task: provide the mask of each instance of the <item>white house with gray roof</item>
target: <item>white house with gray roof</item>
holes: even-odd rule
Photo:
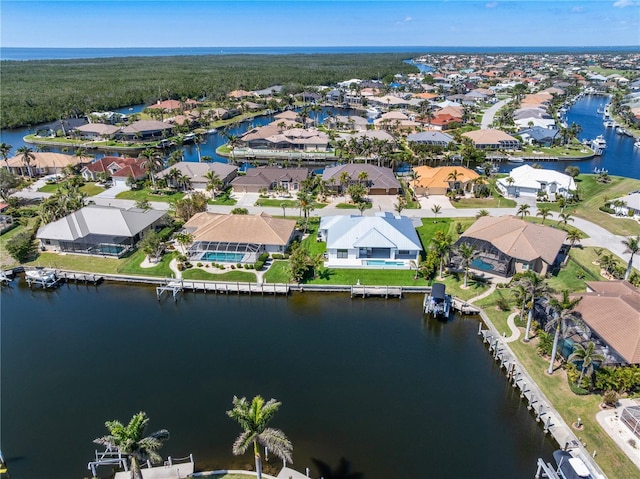
[[[553,170],[534,168],[529,165],[523,165],[512,169],[508,177],[501,178],[497,180],[497,186],[503,195],[510,196],[524,196],[528,197],[547,196],[549,200],[555,200],[556,196],[571,197],[571,191],[576,190],[576,185],[574,179],[570,176],[560,172]],[[510,177],[513,181],[506,181]]]
[[[106,206],[90,205],[68,215],[61,219],[42,226],[38,231],[36,237],[40,242],[43,249],[52,251],[115,257],[120,257],[133,248],[137,242],[149,232],[163,225],[167,217],[167,212],[153,209],[145,210],[133,208],[128,210],[115,207]]]
[[[388,268],[409,269],[412,260],[418,262],[422,249],[422,245],[414,226],[409,218],[404,216],[395,216],[389,212],[380,212],[372,216],[332,216],[322,217],[318,234],[318,241],[326,241],[327,251],[325,266],[336,268]]]
[[[407,142],[412,143],[430,145],[444,147],[444,148],[448,147],[451,142],[454,141],[452,136],[446,133],[439,131],[427,131],[423,132],[410,134],[407,137]]]

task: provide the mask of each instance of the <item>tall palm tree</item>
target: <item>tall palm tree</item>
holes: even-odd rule
[[[206,190],[211,192],[212,199],[215,199],[215,193],[222,187],[223,183],[219,175],[213,171],[208,171],[205,175],[207,182],[206,186]]]
[[[169,438],[169,432],[164,429],[155,432],[145,437],[144,434],[149,420],[145,412],[139,412],[133,416],[128,425],[124,425],[118,421],[107,421],[105,425],[110,434],[96,439],[92,442],[117,450],[121,453],[128,456],[130,461],[131,475],[131,479],[143,479],[140,464],[148,459],[154,462],[160,461],[161,457],[158,453],[163,441]]]
[[[437,217],[438,215],[441,211],[441,206],[437,204],[434,204],[431,209],[434,215],[434,223],[437,222]]]
[[[515,182],[515,179],[512,177],[510,176],[505,179],[505,181],[508,186],[508,195],[510,195],[511,189],[511,188]]]
[[[640,236],[630,237],[627,239],[622,241],[622,245],[626,246],[625,253],[630,253],[631,255],[628,262],[626,271],[624,279],[628,280],[632,271],[634,255],[640,252]]]
[[[574,310],[583,297],[571,298],[568,290],[563,290],[561,299],[553,298],[548,301],[551,308],[551,318],[544,327],[548,330],[555,328],[555,332],[548,374],[553,374],[553,368],[555,361],[559,341],[561,332],[569,327],[573,323],[583,325],[585,324],[576,316]]]
[[[521,204],[520,203],[518,210],[517,209],[517,214],[521,216],[521,219],[524,219],[525,215],[529,215],[529,210],[530,208],[528,204],[523,204],[525,203]]]
[[[473,246],[467,243],[463,243],[458,246],[458,253],[461,258],[461,265],[463,266],[465,273],[464,278],[464,282],[463,287],[466,288],[467,286],[469,268],[471,263],[475,256],[476,256],[477,252]]]
[[[443,271],[445,262],[448,264],[453,245],[453,240],[451,236],[441,231],[435,233],[433,240],[433,244],[439,258],[439,278],[443,278]]]
[[[574,218],[570,215],[572,214],[567,212],[567,213],[562,212],[558,214],[559,218],[559,222],[565,226],[566,227],[569,221],[574,221]]]
[[[532,271],[529,271],[518,281],[523,287],[525,291],[525,295],[528,312],[527,323],[525,333],[524,341],[527,342],[530,340],[530,333],[533,317],[533,313],[536,299],[542,297],[548,293],[548,286],[544,278]]]
[[[3,143],[0,143],[0,155],[5,162],[7,167],[8,167],[8,158],[11,151],[13,147],[5,142],[1,142]]]
[[[32,160],[33,162],[36,158],[34,154],[32,149],[26,146],[21,147],[16,150],[18,154],[21,158],[27,170],[28,177],[32,177],[32,172],[30,166]]]
[[[159,171],[164,166],[164,162],[162,158],[158,153],[158,152],[150,148],[148,148],[140,153],[139,157],[146,159],[146,167],[153,185],[153,189],[156,190],[155,173]]]
[[[245,397],[241,398],[234,396],[232,410],[227,411],[227,415],[239,423],[243,430],[234,443],[233,450],[234,455],[240,455],[245,453],[249,446],[253,445],[256,467],[257,479],[262,479],[262,469],[260,445],[266,447],[276,456],[292,463],[292,444],[281,430],[273,428],[266,427],[282,404],[274,399],[265,402],[261,396],[255,396],[249,404]]]
[[[551,216],[551,208],[548,206],[541,206],[538,210],[536,214],[536,216],[541,216],[542,218],[542,222],[541,222],[543,225],[547,217]]]
[[[568,362],[578,363],[582,363],[581,367],[581,371],[578,383],[578,387],[580,387],[584,376],[590,378],[593,373],[594,368],[594,364],[602,363],[606,359],[604,355],[595,352],[595,345],[591,340],[587,344],[586,349],[582,344],[578,343],[574,344],[574,351],[568,358]]]

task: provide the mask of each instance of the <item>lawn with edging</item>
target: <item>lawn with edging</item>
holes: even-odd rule
[[[226,282],[247,282],[256,283],[256,274],[253,272],[241,270],[234,270],[223,273],[212,273],[199,268],[191,268],[193,269],[188,269],[182,272],[182,277],[185,279],[200,280]]]
[[[263,278],[264,283],[289,283],[291,280],[289,274],[289,262],[286,260],[274,260],[268,270],[264,273]]]
[[[293,209],[300,210],[300,205],[299,201],[291,199],[260,198],[254,203],[255,206],[264,207],[269,207],[282,208],[284,203],[284,209]],[[327,206],[328,203],[314,202],[310,205],[313,210],[321,209]]]
[[[170,268],[170,263],[172,259],[176,257],[179,253],[176,251],[164,254],[159,263],[155,266],[147,268],[141,267],[141,263],[144,261],[146,254],[141,250],[137,250],[126,259],[120,267],[118,272],[122,274],[148,276],[154,276],[168,278],[175,276],[175,274]]]
[[[88,197],[94,196],[106,190],[105,188],[96,184],[92,183],[85,183],[84,185],[80,186],[79,190],[81,193],[85,193]],[[54,193],[65,186],[64,183],[55,183],[53,184],[47,184],[37,190],[40,192],[47,193]]]
[[[427,286],[427,282],[422,278],[414,279],[415,271],[409,270],[371,269],[322,268],[316,279],[309,279],[303,284],[315,284],[324,285],[328,284],[343,285],[356,285],[359,281],[362,286]]]
[[[466,197],[450,202],[453,207],[457,209],[472,208],[478,208],[482,209],[491,208],[513,208],[517,206],[517,201],[500,196],[496,197],[495,196],[490,198],[482,198]]]

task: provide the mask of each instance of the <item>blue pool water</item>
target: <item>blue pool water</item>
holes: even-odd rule
[[[244,253],[239,253],[217,252],[207,252],[202,255],[201,260],[204,261],[235,262],[239,262],[244,258]]]
[[[477,269],[486,271],[490,271],[494,269],[494,266],[491,264],[486,262],[480,258],[475,258],[471,263],[471,267]]]

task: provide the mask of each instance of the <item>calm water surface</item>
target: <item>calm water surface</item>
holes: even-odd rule
[[[314,459],[336,467],[342,457],[367,479],[401,477],[514,479],[534,475],[536,457],[550,458],[555,443],[544,435],[477,336],[478,321],[458,318],[446,324],[423,318],[419,294],[399,300],[368,299],[351,300],[348,295],[297,294],[288,297],[187,294],[177,302],[157,302],[153,288],[106,285],[95,287],[64,285],[53,293],[29,289],[19,281],[1,291],[2,448],[14,479],[79,479],[89,475],[85,465],[93,457],[93,439],[105,433],[104,420],[128,420],[136,411],[145,410],[151,418],[150,431],[166,427],[172,434],[161,453],[178,457],[194,453],[197,469],[242,467],[253,462],[249,454],[239,458],[231,455],[231,446],[240,429],[225,413],[231,405],[233,395],[274,397],[284,403],[272,424],[283,429],[294,444],[294,466],[302,471],[308,466],[317,478]]]

